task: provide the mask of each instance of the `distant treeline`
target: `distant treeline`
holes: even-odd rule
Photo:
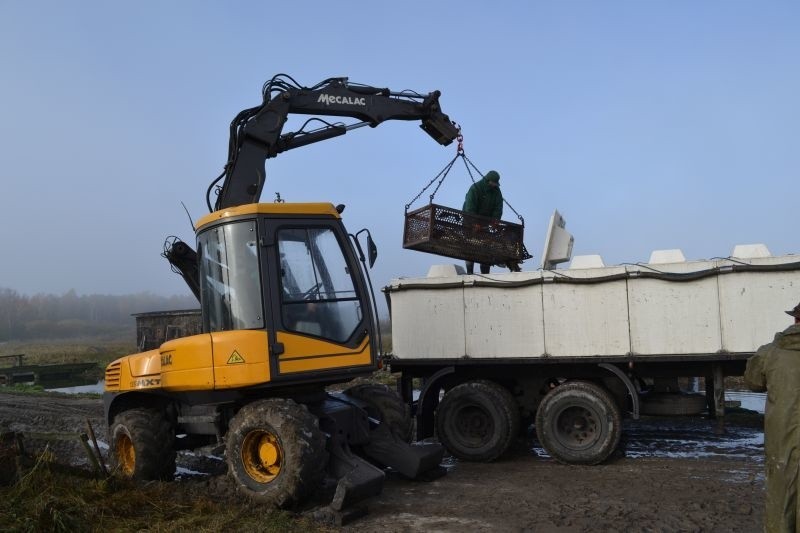
[[[60,296],[48,294],[39,294],[31,296],[22,295],[11,289],[0,288],[0,341],[32,339],[47,339],[92,336],[128,331],[133,335],[135,330],[135,319],[130,315],[143,312],[199,308],[199,304],[192,295],[167,297],[146,293],[127,295],[78,295],[73,289]]]

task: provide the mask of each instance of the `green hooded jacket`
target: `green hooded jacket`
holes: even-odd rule
[[[466,195],[462,211],[469,214],[474,214],[499,219],[502,217],[503,207],[503,197],[499,187],[493,187],[488,183],[491,181],[499,183],[499,174],[494,171],[489,171],[481,180],[473,184],[469,189]]]
[[[754,356],[748,360],[744,378],[748,387],[755,391],[767,392],[765,416],[766,503],[765,518],[765,531],[770,532],[795,532],[797,527],[798,501],[798,471],[800,455],[800,324],[796,324],[776,334],[772,343],[760,347]]]

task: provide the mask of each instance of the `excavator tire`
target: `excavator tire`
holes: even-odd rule
[[[369,415],[376,415],[379,420],[387,425],[394,436],[406,443],[411,443],[413,431],[413,421],[410,415],[410,408],[400,397],[386,385],[378,384],[362,384],[346,389],[345,394],[363,402],[376,412]]]
[[[612,395],[600,386],[590,382],[580,381],[569,381],[554,388],[547,394],[538,407],[535,426],[538,439],[550,456],[563,463],[592,465],[603,462],[617,449],[621,435],[621,412]]]
[[[316,488],[324,476],[328,458],[325,447],[326,439],[319,427],[318,419],[308,411],[306,407],[288,399],[276,398],[256,401],[242,407],[231,422],[226,437],[226,454],[229,470],[241,491],[255,501],[280,508],[289,507],[299,502]]]
[[[505,453],[519,432],[520,422],[519,408],[511,393],[504,387],[492,381],[486,380],[474,380],[455,386],[446,393],[436,412],[436,425],[439,439],[452,455],[464,460],[480,462],[491,462]]]
[[[109,462],[113,473],[119,477],[144,481],[159,480],[172,480],[176,469],[176,454],[174,446],[174,427],[160,408],[134,408],[117,414],[109,430],[110,439]]]

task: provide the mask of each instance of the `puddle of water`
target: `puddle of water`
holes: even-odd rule
[[[766,393],[759,393],[747,391],[726,391],[726,400],[741,401],[741,408],[758,412],[763,414],[765,411]]]
[[[626,457],[633,458],[653,457],[674,458],[711,458],[718,457],[743,459],[747,458],[759,462],[763,460],[764,433],[756,429],[748,430],[739,429],[717,438],[712,435],[670,435],[666,433],[650,437],[642,435],[637,435],[634,430],[629,434],[625,449]]]
[[[48,388],[47,391],[64,393],[68,394],[91,393],[102,394],[104,389],[104,380],[100,380],[93,384],[54,388]]]
[[[190,477],[201,476],[206,476],[210,475],[207,472],[203,472],[179,466],[177,466],[175,474],[176,478]]]
[[[650,420],[631,421],[625,424],[622,446],[628,459],[651,458],[715,458],[748,459],[759,463],[763,462],[764,433],[760,428],[728,427],[724,435],[714,435],[710,420],[708,427],[693,428],[682,425],[679,420],[669,418],[669,421],[657,422]],[[536,456],[549,457],[547,453],[536,441],[531,450]]]

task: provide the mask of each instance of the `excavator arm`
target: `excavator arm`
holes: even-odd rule
[[[353,129],[365,126],[375,127],[386,120],[420,120],[422,129],[442,145],[449,145],[458,135],[458,129],[441,110],[439,103],[440,91],[435,91],[424,95],[410,91],[394,92],[388,89],[349,83],[347,78],[329,78],[312,87],[300,87],[287,75],[277,75],[264,86],[262,105],[241,111],[232,122],[228,159],[223,173],[209,186],[207,202],[211,211],[257,202],[265,182],[265,160],[285,151],[342,135]],[[344,117],[350,117],[361,121],[354,124],[331,123],[319,118],[310,118],[298,131],[284,133],[283,128],[290,114]],[[215,186],[218,194],[213,209],[209,198]],[[306,130],[313,124],[315,128]]]
[[[285,151],[342,135],[350,130],[366,126],[374,127],[388,120],[420,120],[422,129],[442,145],[449,145],[458,135],[458,129],[441,110],[439,103],[440,91],[435,91],[424,95],[410,91],[394,92],[388,89],[350,83],[347,78],[329,78],[312,87],[301,87],[289,76],[278,74],[265,84],[262,91],[263,101],[261,105],[241,111],[231,123],[228,159],[223,172],[208,186],[207,201],[210,212],[258,202],[265,182],[265,160]],[[200,288],[197,255],[189,245],[171,236],[166,240],[163,254],[175,271],[181,274],[196,297],[200,300]],[[314,117],[306,121],[298,131],[284,133],[283,128],[290,114],[343,117],[350,117],[361,121],[353,124],[333,123]],[[212,207],[211,196],[214,189],[218,194]]]

